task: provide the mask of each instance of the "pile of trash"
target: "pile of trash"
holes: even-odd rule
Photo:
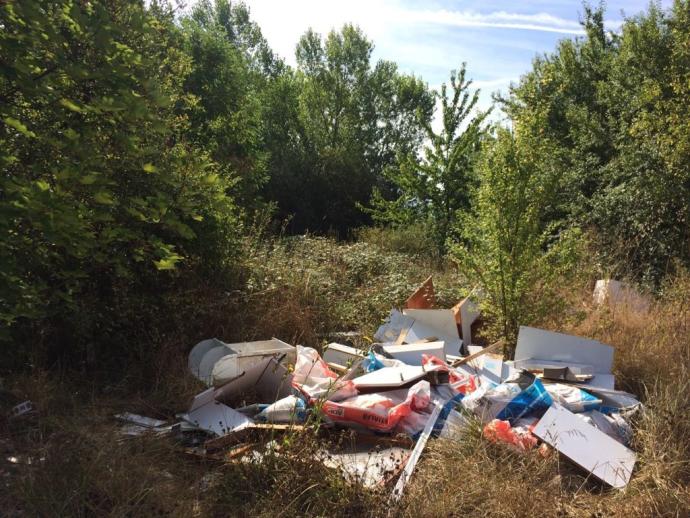
[[[598,341],[521,326],[513,361],[503,358],[501,341],[486,347],[472,345],[472,333],[482,318],[476,306],[467,298],[451,309],[436,309],[431,277],[407,300],[403,310],[394,310],[374,335],[374,343],[366,349],[330,342],[320,355],[314,348],[290,345],[275,338],[265,341],[228,344],[214,338],[200,342],[189,352],[189,371],[209,387],[194,398],[188,410],[173,424],[127,413],[116,416],[127,423],[122,432],[133,435],[151,431],[184,437],[196,454],[231,462],[258,457],[257,444],[272,441],[276,435],[287,431],[300,432],[318,422],[320,431],[350,429],[356,439],[346,450],[319,452],[321,461],[370,487],[392,485],[392,499],[400,498],[430,437],[457,437],[472,419],[481,421],[485,438],[521,451],[553,448],[610,487],[623,488],[628,484],[637,459],[628,446],[633,435],[628,418],[642,407],[634,395],[616,389],[612,368],[613,348]]]

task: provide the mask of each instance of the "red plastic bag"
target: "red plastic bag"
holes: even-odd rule
[[[538,420],[535,419],[534,422],[528,425],[517,425],[513,428],[508,421],[494,419],[485,426],[483,432],[484,437],[493,443],[502,442],[510,445],[520,451],[525,451],[533,448],[537,445],[538,439],[533,435],[531,431]]]
[[[390,431],[404,418],[414,411],[424,410],[430,403],[430,384],[423,379],[407,390],[403,389],[371,394],[359,395],[339,402],[325,401],[322,406],[322,411],[326,417],[332,421],[344,424],[359,425],[372,430],[386,432]]]
[[[323,397],[334,400],[339,400],[351,397],[358,393],[352,381],[342,381],[328,366],[315,349],[297,345],[297,355],[295,367],[293,374],[292,386],[306,396],[311,401]]]

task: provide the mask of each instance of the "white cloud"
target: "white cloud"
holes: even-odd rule
[[[388,47],[386,42],[394,39],[393,35],[402,33],[408,35],[408,42],[415,41],[415,29],[421,26],[490,28],[499,29],[514,29],[575,35],[584,33],[577,20],[569,20],[545,12],[523,14],[500,11],[485,13],[472,10],[420,9],[406,7],[398,0],[352,0],[335,2],[320,0],[247,0],[253,17],[260,25],[265,36],[273,48],[290,63],[294,64],[294,49],[300,37],[309,26],[319,33],[325,34],[349,22],[357,24],[375,43]]]
[[[501,11],[484,14],[469,10],[461,11],[442,10],[407,10],[401,11],[401,17],[419,23],[429,23],[459,27],[479,27],[494,28],[517,29],[534,31],[551,32],[566,34],[583,34],[582,28],[577,21],[567,20],[547,13],[525,14],[512,13]]]

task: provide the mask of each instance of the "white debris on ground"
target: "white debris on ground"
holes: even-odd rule
[[[529,327],[520,327],[514,359],[504,358],[501,342],[482,348],[471,343],[472,326],[482,318],[476,306],[468,297],[450,309],[436,309],[432,278],[427,279],[408,300],[402,310],[393,309],[387,321],[374,334],[375,343],[365,349],[338,343],[327,344],[322,355],[314,348],[290,345],[277,339],[229,344],[214,338],[198,343],[189,354],[189,371],[209,388],[196,396],[188,411],[177,416],[182,420],[174,425],[132,414],[120,414],[124,434],[169,433],[183,438],[188,433],[205,433],[210,437],[193,453],[222,459],[227,462],[262,458],[256,444],[275,444],[276,434],[301,433],[319,419],[321,433],[348,428],[356,439],[346,448],[324,448],[317,456],[326,466],[340,470],[348,480],[357,480],[368,487],[392,487],[391,499],[400,498],[428,441],[438,437],[460,441],[463,429],[473,420],[481,421],[485,438],[522,452],[550,445],[588,473],[616,489],[628,484],[636,462],[636,454],[628,447],[633,433],[628,418],[642,406],[634,395],[616,389],[612,372],[613,348],[598,341]]]

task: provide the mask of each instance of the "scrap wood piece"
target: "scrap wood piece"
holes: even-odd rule
[[[347,367],[331,362],[327,362],[328,367],[335,372],[339,374],[344,374],[348,371]]]
[[[444,404],[436,404],[406,464],[393,490],[391,497],[392,501],[398,501],[402,496],[405,487],[409,481],[413,473],[421,454],[425,447],[439,417],[441,412],[444,407]]]
[[[243,456],[250,451],[254,449],[262,443],[259,442],[249,442],[234,447],[228,451],[223,455],[223,460],[231,462]]]
[[[461,365],[465,364],[485,354],[494,352],[501,348],[504,344],[504,340],[500,340],[490,345],[475,353],[455,361],[451,365],[451,367],[457,367]]]
[[[429,276],[405,302],[404,309],[432,309],[435,303],[435,295],[432,276]]]
[[[456,324],[461,331],[462,338],[465,345],[469,345],[472,344],[472,326],[481,315],[478,307],[474,304],[470,298],[475,292],[477,288],[475,287],[470,293],[470,294],[453,307],[451,310],[453,312]]]
[[[254,424],[219,437],[208,440],[204,445],[207,452],[216,451],[234,445],[241,443],[252,435],[274,433],[285,433],[290,431],[301,432],[307,429],[307,426],[296,424],[281,424],[259,423]]]

